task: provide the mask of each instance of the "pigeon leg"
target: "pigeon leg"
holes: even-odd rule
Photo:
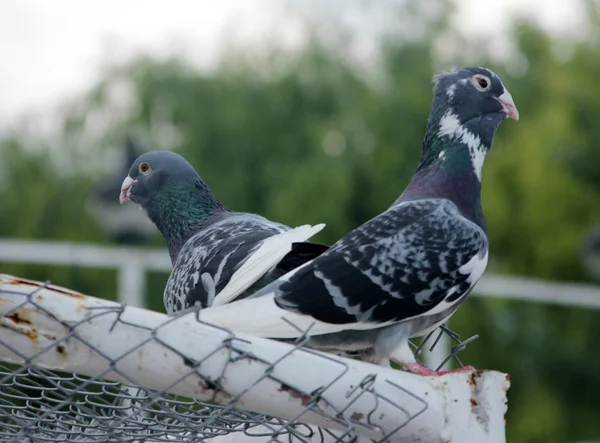
[[[389,367],[390,360],[405,369],[409,372],[417,375],[428,376],[441,376],[449,373],[462,372],[471,372],[475,369],[469,366],[449,371],[435,371],[417,361],[411,349],[407,338],[403,337],[397,340],[394,333],[405,332],[401,330],[391,330],[391,334],[387,335],[383,332],[378,339],[378,345],[385,350],[385,345],[391,341],[395,342],[391,352],[376,352],[373,361],[382,366]]]
[[[435,374],[439,375],[442,375],[456,373],[470,372],[474,372],[476,369],[472,366],[466,366],[452,370],[443,371],[439,371]]]
[[[396,363],[407,370],[409,372],[417,375],[428,376],[435,376],[439,374],[419,362],[414,362],[412,363],[399,361],[392,359],[393,362]]]

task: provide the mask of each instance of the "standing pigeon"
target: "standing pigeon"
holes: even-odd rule
[[[357,352],[372,362],[388,365],[390,360],[419,375],[441,375],[417,362],[408,344],[409,337],[425,335],[445,322],[466,298],[484,272],[488,259],[488,239],[480,198],[483,161],[498,126],[506,117],[518,120],[518,113],[511,96],[495,73],[485,68],[467,68],[435,77],[434,96],[419,165],[407,188],[388,210],[349,233],[320,256],[270,284],[249,298],[232,304],[201,311],[201,320],[232,330],[280,340],[293,340],[306,333],[307,346],[330,352]]]
[[[328,246],[305,242],[324,228],[324,223],[315,226],[305,225],[292,229],[282,224],[272,222],[261,216],[253,214],[232,212],[217,200],[207,185],[185,159],[175,153],[166,151],[154,151],[142,155],[135,160],[122,184],[119,200],[121,204],[130,201],[141,206],[166,239],[173,269],[164,291],[164,305],[169,315],[191,307],[198,301],[202,307],[222,304],[238,298],[242,298],[322,253]]]

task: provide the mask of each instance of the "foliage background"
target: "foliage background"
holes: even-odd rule
[[[483,202],[491,239],[491,272],[573,281],[588,281],[579,254],[581,239],[597,221],[600,211],[600,124],[600,4],[589,1],[585,38],[549,35],[533,22],[515,19],[510,36],[512,49],[507,59],[492,59],[489,41],[467,41],[452,20],[453,3],[440,1],[435,15],[418,1],[405,1],[396,11],[399,25],[378,39],[377,62],[366,66],[347,54],[352,31],[340,28],[333,37],[315,22],[310,43],[297,52],[284,53],[274,46],[260,56],[230,48],[227,57],[215,72],[203,73],[186,64],[184,58],[159,59],[143,54],[121,65],[107,63],[101,80],[85,94],[61,107],[59,134],[54,139],[39,138],[26,123],[0,140],[0,236],[105,243],[110,242],[85,208],[90,187],[109,173],[116,153],[126,136],[133,133],[149,149],[173,149],[187,157],[224,203],[234,210],[256,212],[291,225],[326,221],[328,227],[316,240],[330,243],[389,206],[403,189],[416,166],[431,99],[431,74],[454,65],[484,65],[496,70],[514,97],[522,120],[502,124],[484,170]],[[477,333],[481,337],[467,348],[463,360],[475,366],[509,372],[512,377],[507,420],[508,441],[516,443],[563,442],[600,438],[600,322],[596,311],[471,298],[451,320],[451,327],[465,337]],[[113,271],[3,264],[1,271],[52,282],[105,298],[114,297],[115,276]],[[153,309],[162,310],[162,287],[168,275],[152,274],[147,300]],[[410,23],[419,33],[403,33],[402,23]],[[163,247],[164,241],[157,234],[151,244]]]

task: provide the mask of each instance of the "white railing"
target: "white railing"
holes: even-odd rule
[[[62,242],[15,240],[0,240],[0,262],[77,266],[93,268],[115,269],[118,273],[118,284],[117,293],[118,301],[130,306],[145,307],[145,272],[150,271],[156,271],[171,272],[171,262],[166,250],[158,249],[123,247],[110,247],[94,245]],[[61,282],[52,282],[58,284]]]
[[[118,284],[117,293],[118,301],[130,306],[145,307],[146,271],[171,272],[171,262],[166,250],[158,249],[123,247],[110,247],[86,244],[59,242],[16,240],[0,239],[0,262],[42,264],[116,269],[118,273]],[[561,283],[529,278],[486,274],[480,281],[473,292],[475,296],[518,300],[594,309],[600,309],[600,286],[577,283]],[[442,338],[445,342],[439,343],[431,354],[426,354],[426,360],[430,366],[438,366],[448,354],[449,343],[445,334]]]

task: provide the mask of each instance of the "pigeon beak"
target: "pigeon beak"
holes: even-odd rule
[[[122,184],[119,199],[120,204],[122,204],[128,201],[130,196],[131,187],[135,181],[135,180],[128,176],[124,179],[124,180]]]
[[[509,118],[511,118],[517,121],[519,120],[519,113],[516,107],[512,97],[510,93],[506,89],[505,92],[498,97],[498,99],[502,105]]]

